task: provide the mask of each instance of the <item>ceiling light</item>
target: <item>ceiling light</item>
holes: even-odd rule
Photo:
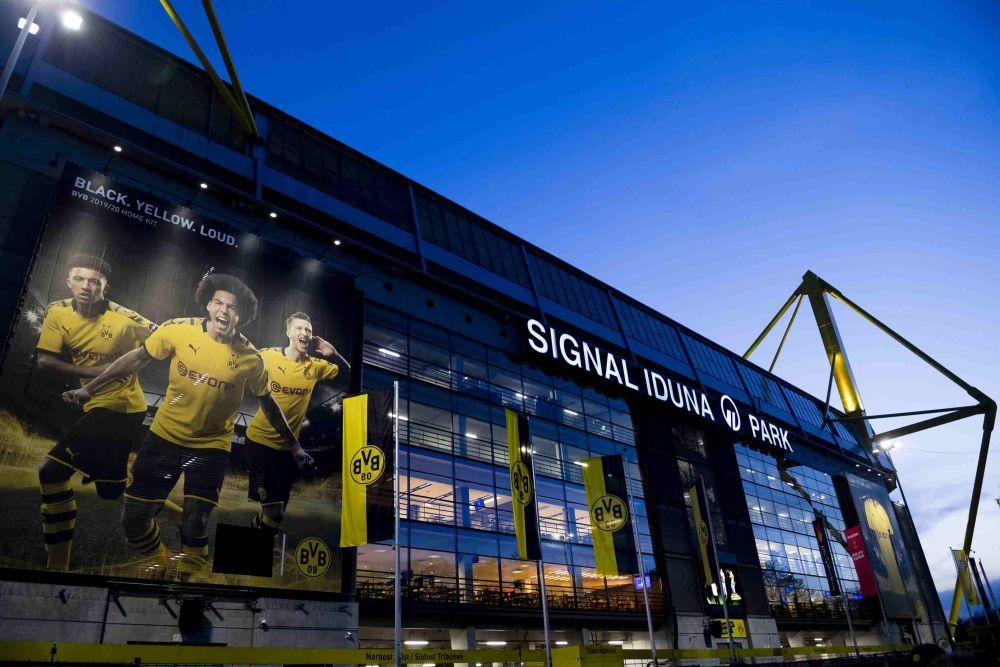
[[[39,28],[38,24],[32,22],[28,32],[30,35],[34,35],[38,34]],[[27,23],[27,19],[22,17],[18,21],[18,29],[23,30]]]
[[[563,408],[563,412],[567,415],[572,417],[579,416],[577,412],[567,408]]]
[[[117,153],[121,153],[123,150],[122,146],[118,145],[114,145],[113,150]]]
[[[606,642],[610,645],[615,645],[620,646],[624,644],[624,640],[613,640]]]
[[[585,462],[581,461],[573,461],[573,464],[586,468],[589,465]]]
[[[276,212],[273,211],[269,213],[270,218],[275,219],[278,217]]]
[[[400,353],[390,349],[382,347],[378,348],[378,353],[394,358],[400,358],[401,354]]]
[[[498,647],[506,646],[507,642],[503,640],[493,640],[484,642],[485,646]]]
[[[64,27],[70,30],[78,30],[82,27],[83,21],[83,17],[78,13],[72,10],[64,10],[60,15],[60,21]]]
[[[559,640],[555,642],[557,646],[566,646],[568,645],[568,641],[564,640]]]
[[[468,432],[470,433],[465,433],[465,437],[466,437],[470,439],[478,439],[478,435],[474,433]]]
[[[342,243],[342,241],[338,239],[334,239],[333,244],[336,246],[340,246]]]
[[[427,646],[429,642],[426,640],[406,640],[402,643],[407,646],[416,646],[420,647]]]
[[[204,190],[209,188],[207,187],[209,187],[207,183],[205,182],[201,182],[199,185],[200,188]]]

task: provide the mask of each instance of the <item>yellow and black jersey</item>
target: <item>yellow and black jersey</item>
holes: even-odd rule
[[[168,441],[189,448],[230,450],[235,418],[246,386],[256,397],[267,394],[267,373],[259,353],[247,339],[239,334],[229,343],[216,342],[207,334],[204,318],[181,318],[166,321],[144,343],[147,353],[156,360],[170,359],[167,392],[150,428],[153,433]]]
[[[269,389],[275,401],[280,407],[293,433],[298,436],[302,426],[312,393],[316,383],[335,378],[339,372],[339,366],[326,360],[310,356],[302,361],[293,361],[285,355],[282,348],[274,347],[261,350],[269,381]],[[259,410],[247,428],[247,437],[263,445],[276,449],[285,449],[289,446],[269,422],[261,409]]]
[[[108,364],[142,344],[156,327],[153,323],[135,312],[110,301],[102,301],[93,317],[84,317],[77,311],[74,299],[65,299],[49,304],[36,348],[40,351],[58,355],[68,351],[73,364],[84,366]],[[121,413],[136,413],[146,411],[146,401],[136,376],[130,375],[107,385],[96,393],[84,406],[85,412],[99,407]],[[81,387],[91,378],[80,378]]]
[[[885,565],[887,583],[889,591],[900,594],[906,594],[897,562],[892,538],[894,531],[888,515],[882,504],[873,498],[869,497],[864,500],[864,507],[865,517],[870,528],[877,538],[878,559]]]

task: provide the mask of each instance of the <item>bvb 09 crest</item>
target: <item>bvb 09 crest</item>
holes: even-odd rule
[[[708,524],[703,520],[698,521],[698,527],[697,531],[699,540],[702,547],[707,547],[709,543],[709,537],[710,539]]]
[[[532,483],[530,474],[526,465],[520,461],[516,461],[511,468],[510,474],[511,482],[511,494],[514,500],[521,505],[527,506],[532,496]]]
[[[350,475],[355,482],[366,486],[374,483],[380,479],[386,468],[385,454],[378,446],[369,445],[361,448],[353,455],[351,462]]]
[[[628,509],[623,500],[617,496],[610,494],[605,494],[599,498],[591,505],[590,512],[592,525],[600,530],[607,532],[616,532],[624,526],[628,519]]]

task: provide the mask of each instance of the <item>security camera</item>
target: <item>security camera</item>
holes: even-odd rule
[[[262,617],[259,621],[259,625],[261,629],[265,631],[268,630],[268,624],[266,618]]]
[[[354,634],[349,631],[345,633],[344,638],[345,641],[352,641],[354,638]]]

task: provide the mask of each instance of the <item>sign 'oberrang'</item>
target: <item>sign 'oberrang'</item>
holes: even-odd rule
[[[737,401],[725,394],[713,397],[676,379],[644,367],[637,367],[624,358],[566,332],[560,332],[534,319],[528,319],[527,326],[529,347],[536,353],[548,356],[567,365],[598,377],[607,382],[613,382],[624,388],[666,403],[718,424],[717,413],[728,428],[737,433],[743,432],[770,446],[791,452],[788,430],[748,411],[742,413]]]

